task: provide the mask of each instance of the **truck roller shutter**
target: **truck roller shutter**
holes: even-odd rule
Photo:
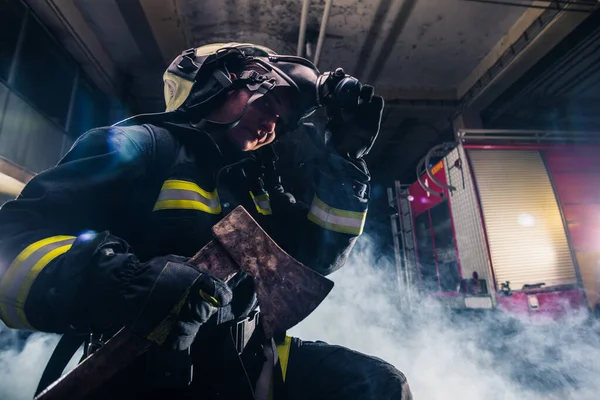
[[[480,279],[484,279],[487,283],[492,299],[495,305],[494,278],[491,268],[490,261],[477,198],[469,164],[466,160],[465,149],[459,146],[446,156],[446,172],[447,182],[454,186],[455,190],[447,197],[450,204],[454,225],[456,245],[458,250],[463,278],[471,278],[476,271]],[[460,162],[461,168],[453,167],[456,162]]]
[[[577,284],[577,276],[556,197],[544,163],[538,151],[514,150],[478,150],[472,149],[468,151],[480,199],[497,287],[503,282],[510,281],[510,285],[513,290],[519,290],[526,284],[545,283],[546,287],[564,284]]]

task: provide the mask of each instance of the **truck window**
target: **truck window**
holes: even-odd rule
[[[435,254],[438,266],[440,281],[440,289],[444,292],[456,291],[459,285],[461,277],[459,273],[457,255],[452,228],[450,212],[447,200],[445,200],[430,209],[431,219],[433,226],[435,246]]]
[[[415,232],[417,240],[417,249],[419,264],[419,269],[421,281],[421,289],[427,292],[439,292],[439,286],[436,263],[434,253],[433,238],[430,223],[429,212],[427,211],[415,217]]]

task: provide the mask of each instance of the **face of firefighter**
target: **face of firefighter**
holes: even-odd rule
[[[241,115],[241,119],[237,125],[226,133],[228,139],[235,147],[242,151],[252,151],[269,144],[275,140],[275,129],[281,116],[287,112],[287,105],[283,93],[278,94],[270,92],[245,107],[253,93],[247,89],[240,89],[229,94],[223,106],[210,116],[209,119],[219,122],[227,122],[236,119]]]

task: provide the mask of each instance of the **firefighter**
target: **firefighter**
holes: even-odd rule
[[[65,337],[88,338],[88,354],[124,325],[149,338],[160,333],[160,322],[171,313],[179,319],[160,347],[147,353],[102,389],[97,398],[266,398],[274,393],[274,399],[411,399],[405,376],[386,362],[339,346],[281,336],[274,347],[263,341],[257,323],[257,305],[252,280],[242,273],[226,283],[191,267],[187,260],[212,239],[210,228],[237,205],[243,205],[285,251],[324,276],[342,267],[364,225],[369,197],[369,174],[363,158],[378,135],[384,100],[374,94],[372,88],[343,73],[321,74],[307,59],[279,55],[262,45],[231,43],[210,45],[182,52],[163,74],[166,112],[140,115],[109,127],[94,128],[81,136],[58,165],[33,177],[16,200],[6,203],[0,211],[0,317],[11,328],[60,333]],[[313,111],[326,108],[330,118],[327,144],[319,158],[318,174],[306,178],[312,198],[309,204],[283,188],[272,143],[280,134],[292,134]],[[242,340],[232,340],[232,333],[244,333]],[[193,364],[193,381],[187,381]]]

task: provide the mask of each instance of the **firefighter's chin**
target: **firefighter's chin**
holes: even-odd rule
[[[249,151],[253,151],[258,149],[270,143],[274,140],[274,135],[267,135],[260,138],[239,138],[237,142],[240,150],[245,152]]]
[[[239,150],[245,152],[253,151],[259,147],[258,142],[258,140],[257,140],[241,139],[243,140],[238,140],[236,144]]]

